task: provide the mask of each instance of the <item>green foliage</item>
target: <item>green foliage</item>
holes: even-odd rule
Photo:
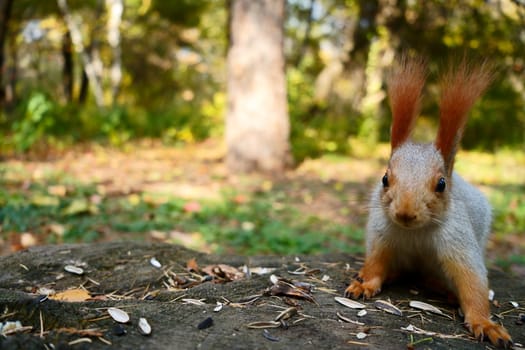
[[[36,92],[30,96],[22,119],[15,122],[12,127],[12,136],[14,144],[17,150],[22,152],[26,151],[38,141],[55,123],[55,119],[52,113],[53,105],[46,95],[40,92]]]
[[[500,236],[504,236],[507,234],[512,234],[525,235],[525,196],[522,194],[525,193],[525,187],[518,187],[514,188],[510,187],[497,192],[492,195],[491,201],[495,209],[494,212],[494,229]]]
[[[213,135],[217,135],[222,129],[222,124],[217,120],[222,118],[225,99],[223,94],[216,94],[212,99],[201,104],[186,103],[182,102],[168,109],[131,109],[125,106],[116,106],[106,109],[99,109],[94,106],[62,105],[55,103],[42,93],[35,93],[27,101],[18,119],[7,133],[2,142],[2,147],[7,151],[26,152],[36,145],[49,145],[53,147],[64,148],[78,142],[97,140],[117,146],[122,145],[133,138],[158,138],[172,144],[193,142],[203,140]]]
[[[462,145],[468,149],[494,150],[507,147],[521,149],[525,146],[525,128],[518,126],[525,125],[525,99],[511,87],[507,81],[498,80],[483,98],[482,103],[478,103],[471,112],[469,122],[462,141]]]
[[[437,74],[451,57],[488,57],[498,68],[498,78],[479,104],[475,105],[462,144],[469,149],[495,150],[508,147],[520,150],[525,144],[524,45],[515,44],[523,41],[522,20],[525,8],[510,0],[504,0],[500,4],[475,0],[461,1],[397,1],[395,10],[383,8],[392,5],[380,3],[365,9],[367,1],[333,0],[304,1],[288,0],[287,10],[285,50],[293,152],[297,161],[330,153],[351,154],[349,139],[358,137],[372,143],[389,139],[390,122],[384,82],[391,55],[406,50],[423,54],[429,58],[430,77],[423,108],[424,115],[434,117],[425,121],[435,127],[438,112],[436,104],[438,97]],[[62,48],[65,26],[55,1],[43,2],[21,0],[15,2],[6,44],[6,72],[14,73],[16,106],[11,106],[1,120],[0,131],[8,135],[1,146],[24,152],[45,143],[63,146],[72,142],[96,139],[119,145],[133,138],[157,137],[169,143],[190,142],[223,133],[225,107],[225,60],[228,47],[228,16],[226,2],[206,0],[153,1],[125,0],[121,29],[122,81],[114,106],[98,109],[90,96],[84,104],[78,102],[83,62],[79,54],[73,51],[73,99],[65,98]],[[99,71],[105,101],[109,104],[112,89],[110,72],[114,57],[113,48],[109,45],[106,31],[108,16],[103,1],[68,0],[73,17],[78,20],[85,46],[93,57],[99,57],[103,69]],[[43,38],[27,43],[21,34],[30,19],[42,29]]]
[[[173,2],[160,0],[152,0],[152,10],[157,12],[161,16],[175,23],[190,26],[198,26],[202,13],[208,6],[210,2],[209,0],[177,0],[177,3]]]
[[[348,139],[357,126],[357,119],[355,115],[339,115],[331,113],[325,103],[321,101],[316,101],[314,95],[314,81],[296,69],[290,68],[287,75],[289,110],[291,122],[291,139],[293,154],[297,161],[301,161],[306,158],[311,157],[318,157],[323,154],[330,153],[347,153],[349,150],[349,143]]]

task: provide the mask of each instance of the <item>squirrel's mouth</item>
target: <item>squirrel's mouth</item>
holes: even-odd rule
[[[417,229],[423,227],[427,221],[422,218],[421,215],[415,214],[417,213],[407,212],[398,211],[393,213],[391,212],[389,213],[392,221],[399,226],[406,229]]]

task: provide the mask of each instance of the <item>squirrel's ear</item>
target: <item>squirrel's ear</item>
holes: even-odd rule
[[[493,68],[486,62],[473,66],[464,59],[455,69],[451,67],[441,80],[440,120],[436,144],[437,149],[441,152],[445,162],[445,166],[449,175],[452,171],[455,154],[465,126],[470,108],[485,90],[493,79]]]
[[[422,90],[426,79],[426,61],[421,58],[409,58],[404,55],[393,69],[387,82],[388,88],[388,93],[392,115],[391,140],[391,145],[392,151],[407,140],[410,135],[415,123],[416,118],[419,111]]]

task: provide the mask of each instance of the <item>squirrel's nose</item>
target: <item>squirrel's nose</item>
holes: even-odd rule
[[[396,219],[399,220],[399,221],[407,224],[412,222],[416,220],[417,219],[417,215],[413,213],[403,212],[398,212],[394,215],[396,215]]]

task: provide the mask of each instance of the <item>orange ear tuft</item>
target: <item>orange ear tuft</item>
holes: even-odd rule
[[[493,79],[493,69],[485,62],[478,66],[473,67],[464,59],[456,69],[450,69],[443,77],[441,81],[442,94],[440,100],[440,121],[438,133],[436,141],[436,147],[441,153],[445,161],[445,165],[449,173],[452,171],[455,154],[465,126],[468,117],[468,113],[472,106],[485,90]]]
[[[408,58],[404,55],[399,62],[399,66],[394,69],[388,81],[388,92],[392,114],[391,143],[392,151],[407,140],[414,126],[417,115],[420,106],[421,94],[426,78],[426,62],[421,58]]]

